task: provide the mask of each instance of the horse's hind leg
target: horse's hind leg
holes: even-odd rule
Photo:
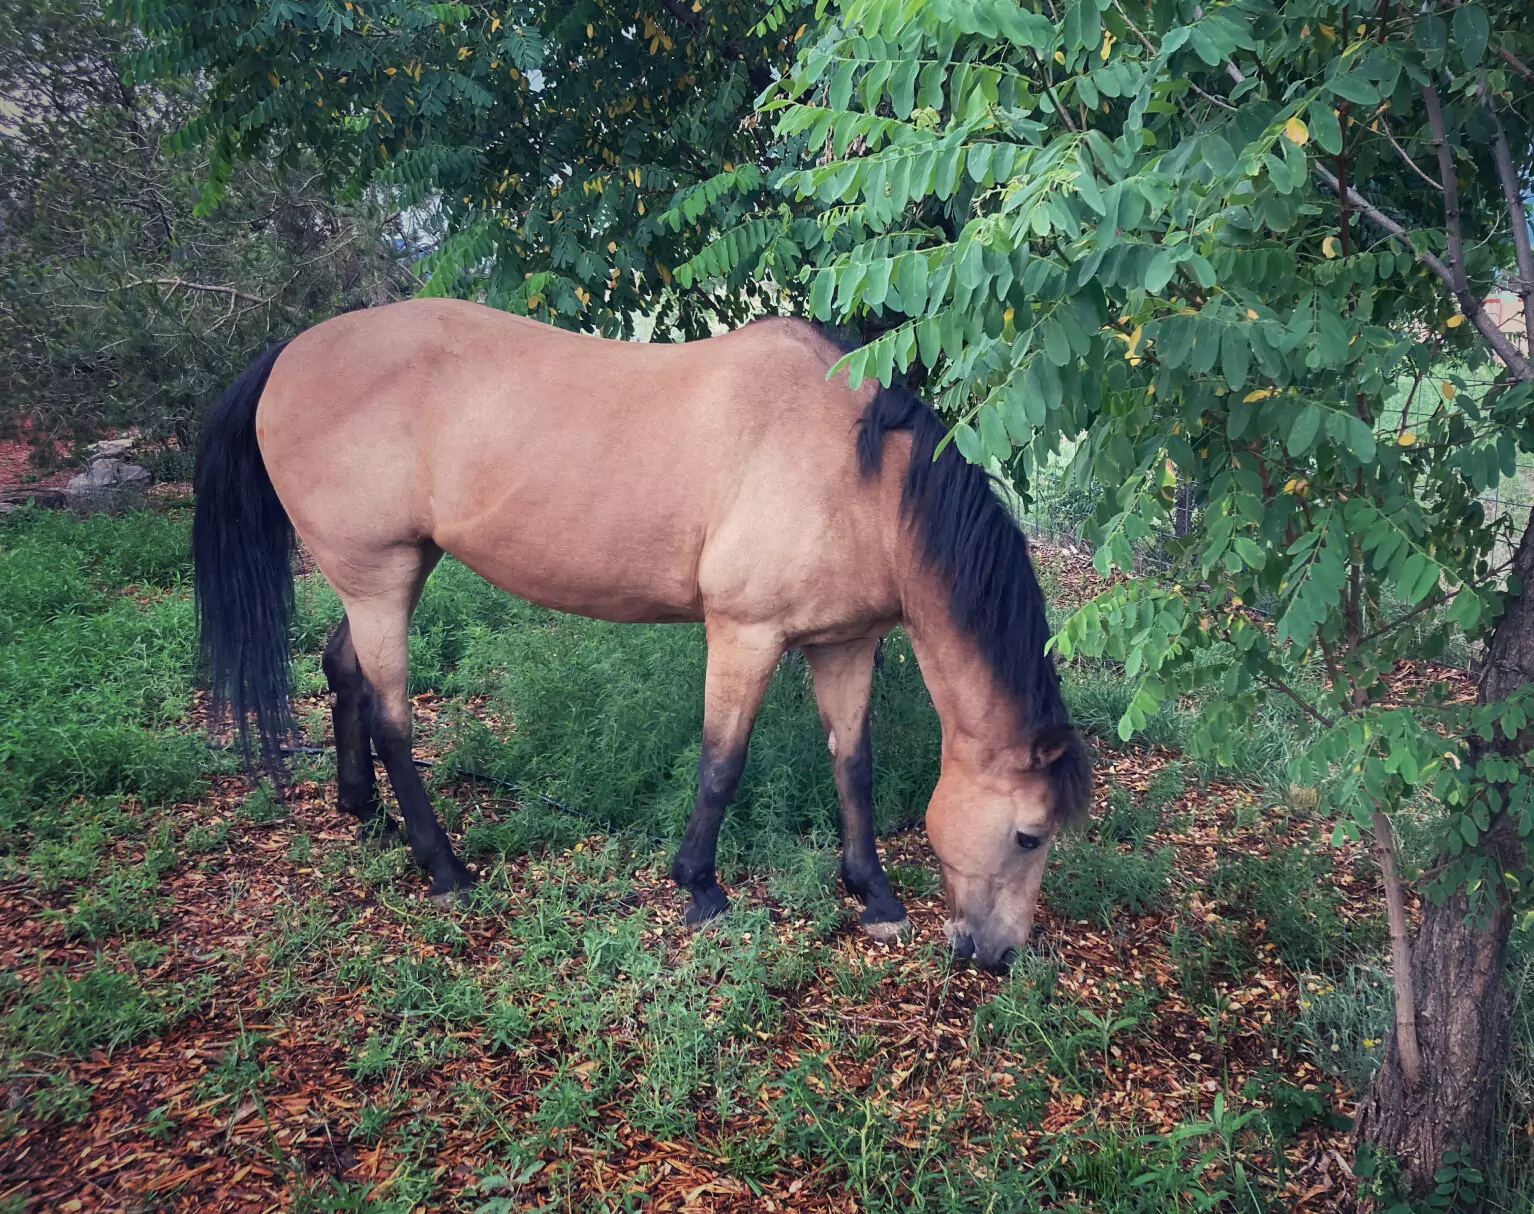
[[[359,842],[399,843],[403,841],[398,825],[379,807],[370,737],[363,716],[366,683],[352,643],[349,620],[344,617],[325,647],[322,663],[332,697],[332,718],[336,752],[338,804],[342,810],[358,819],[357,835]]]
[[[774,638],[756,636],[751,633],[711,626],[709,631],[702,747],[698,767],[698,788],[695,806],[671,869],[673,880],[692,895],[683,914],[686,924],[698,925],[725,912],[729,901],[716,880],[717,839],[725,809],[734,794],[746,761],[750,731],[759,705],[783,648]]]
[[[871,639],[834,645],[806,646],[804,651],[812,671],[821,718],[826,729],[843,817],[843,855],[841,869],[844,886],[866,905],[859,919],[864,930],[876,940],[889,941],[910,929],[904,906],[893,896],[876,848],[872,796],[872,751],[869,724],[870,683],[879,641]]]
[[[346,608],[352,646],[363,676],[360,718],[387,772],[404,821],[406,840],[414,863],[432,875],[428,896],[444,905],[473,884],[473,876],[456,855],[433,810],[411,755],[412,717],[407,691],[409,618],[424,582],[442,553],[435,547],[423,550],[398,549],[384,567],[369,570],[370,593],[360,594],[351,588],[337,587]]]

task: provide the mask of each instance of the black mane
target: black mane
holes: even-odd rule
[[[1056,814],[1067,819],[1084,809],[1090,795],[1090,769],[1084,745],[1070,723],[1053,660],[1044,649],[1049,636],[1044,597],[1035,576],[1024,535],[993,488],[991,477],[949,445],[934,461],[934,453],[948,429],[937,414],[904,387],[879,388],[860,419],[856,441],[860,470],[869,477],[881,468],[885,436],[892,430],[910,430],[913,442],[902,491],[902,511],[920,530],[924,562],[949,582],[949,607],[956,625],[974,638],[994,675],[1016,703],[1023,728],[1033,736],[1062,739],[1066,747],[1050,768]]]

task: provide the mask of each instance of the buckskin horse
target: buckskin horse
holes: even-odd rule
[[[842,882],[864,905],[860,924],[875,939],[894,939],[910,925],[892,893],[874,843],[869,709],[871,673],[880,637],[903,625],[942,724],[941,771],[925,816],[951,917],[945,929],[957,954],[1002,969],[1028,941],[1050,839],[1090,799],[1090,763],[1065,708],[1047,644],[1045,607],[1022,534],[985,473],[942,442],[946,426],[907,390],[827,377],[842,350],[809,323],[774,317],[692,344],[639,344],[579,335],[466,301],[421,299],[337,316],[264,353],[225,391],[203,428],[196,469],[193,542],[200,651],[216,712],[232,715],[248,760],[252,723],[261,760],[276,772],[288,730],[295,532],[346,609],[322,656],[332,699],[339,804],[365,837],[399,834],[375,793],[374,751],[390,776],[412,861],[431,875],[428,898],[449,904],[475,881],[437,820],[412,760],[407,674],[407,624],[431,570],[447,552],[494,584],[544,607],[620,622],[704,622],[707,645],[704,721],[695,805],[671,871],[690,896],[683,917],[697,925],[727,909],[715,868],[717,834],[745,762],[753,717],[781,654],[799,647],[810,665],[843,813]]]

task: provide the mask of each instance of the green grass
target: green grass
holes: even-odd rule
[[[803,662],[787,661],[771,683],[720,849],[727,880],[753,883],[716,930],[680,941],[656,929],[671,889],[653,890],[692,804],[705,652],[699,628],[618,626],[558,615],[512,600],[449,560],[431,577],[412,628],[412,690],[443,696],[431,789],[443,816],[486,878],[465,916],[427,914],[402,852],[368,855],[324,837],[338,822],[282,804],[263,789],[203,795],[232,765],[190,729],[194,684],[184,515],[80,519],[23,510],[0,525],[0,876],[24,890],[51,950],[0,976],[0,1066],[19,1095],[0,1131],[26,1117],[62,1132],[90,1121],[99,1090],[70,1068],[173,1038],[196,1019],[199,1060],[183,1099],[146,1094],[133,1124],[158,1151],[183,1151],[200,1107],[218,1119],[220,1141],[243,1106],[277,1119],[294,1038],[357,1098],[324,1130],[332,1150],[387,1150],[384,1184],[335,1177],[260,1131],[261,1148],[295,1210],[582,1208],[579,1150],[621,1154],[630,1139],[679,1144],[757,1195],[813,1173],[869,1210],[1255,1210],[1263,1207],[1252,1159],[1325,1120],[1320,1098],[1274,1071],[1223,1091],[1221,1113],[1167,1132],[1089,1114],[1019,1151],[1019,1132],[1072,1096],[1089,1112],[1124,1083],[1126,1059],[1155,1049],[1168,1014],[1205,1021],[1210,1041],[1233,1032],[1220,1007],[1260,964],[1283,963],[1306,992],[1297,1020],[1263,1030],[1274,1062],[1303,1057],[1351,1091],[1366,1081],[1389,1013],[1378,924],[1344,917],[1321,822],[1288,821],[1190,887],[1170,844],[1214,769],[1188,759],[1163,764],[1140,794],[1110,780],[1103,815],[1059,844],[1046,875],[1043,901],[1058,919],[1081,921],[1123,960],[1088,994],[1068,980],[1077,945],[1052,943],[969,1003],[944,1002],[963,983],[935,931],[903,950],[874,954],[848,946],[853,912],[836,885],[838,813],[822,729]],[[885,827],[920,813],[937,772],[939,728],[906,641],[894,635],[875,683],[876,814]],[[1282,707],[1256,722],[1235,776],[1256,787],[1253,807],[1281,803],[1284,764],[1306,733]],[[1074,715],[1109,740],[1130,692],[1111,664],[1074,664],[1063,678]],[[296,643],[300,690],[322,691],[317,654],[341,609],[323,581],[300,578]],[[1520,1009],[1507,1122],[1528,1118],[1534,1027]],[[937,872],[906,854],[889,872],[903,898],[937,898]],[[1511,1210],[1529,1157],[1509,1135],[1490,1189]],[[1197,707],[1158,713],[1148,740],[1184,750]],[[442,1175],[438,1154],[467,1135],[481,1147],[472,1182]],[[218,889],[214,918],[184,923],[178,889]],[[1136,947],[1167,957],[1172,983],[1134,977]],[[252,850],[284,879],[250,889]],[[326,781],[331,759],[297,762],[297,778]],[[654,1171],[612,1182],[637,1203]],[[910,1031],[931,1036],[917,1053],[895,1048]],[[517,785],[519,793],[464,778],[469,770]],[[1526,943],[1515,942],[1515,973],[1529,975]],[[1136,755],[1101,743],[1109,764]],[[542,794],[585,816],[551,811]]]

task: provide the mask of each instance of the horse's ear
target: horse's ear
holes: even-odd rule
[[[1033,770],[1047,770],[1066,752],[1076,737],[1076,732],[1073,726],[1052,726],[1040,731],[1033,739],[1031,750],[1031,761]]]

